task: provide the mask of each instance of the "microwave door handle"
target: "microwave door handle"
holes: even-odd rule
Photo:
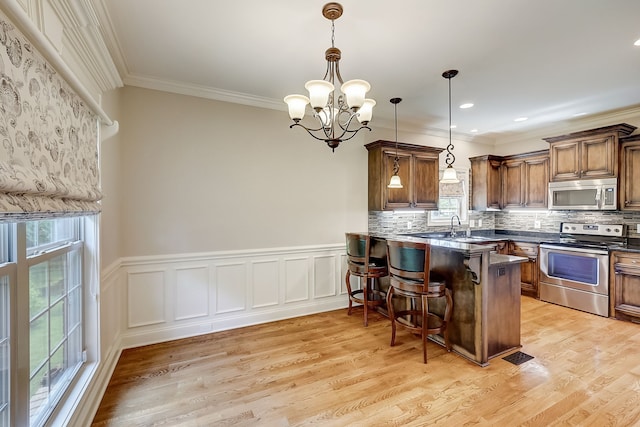
[[[595,203],[596,201],[597,207],[598,209],[602,209],[602,195],[603,193],[601,187],[598,187],[596,190]]]

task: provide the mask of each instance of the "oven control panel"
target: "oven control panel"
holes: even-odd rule
[[[574,223],[561,223],[561,233],[579,234],[588,235],[599,236],[622,237],[624,234],[624,224],[596,224]]]

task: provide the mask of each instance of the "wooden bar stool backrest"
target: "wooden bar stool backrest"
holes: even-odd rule
[[[388,268],[391,282],[390,284],[400,290],[424,294],[425,293],[431,296],[437,296],[444,292],[445,285],[441,281],[430,283],[430,262],[431,250],[430,245],[425,243],[398,241],[387,241],[388,261]]]
[[[372,254],[373,247],[377,243],[381,240],[364,233],[345,233],[346,237],[346,247],[348,266],[351,274],[358,276],[382,277],[387,275],[387,260],[385,254]]]

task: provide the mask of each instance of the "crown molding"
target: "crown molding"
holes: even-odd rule
[[[617,123],[633,122],[631,124],[640,127],[640,104],[629,108],[614,110],[600,114],[561,121],[548,126],[536,128],[529,131],[503,136],[496,138],[495,145],[511,144],[535,140],[540,140],[557,135],[607,126]]]
[[[93,85],[102,92],[114,89],[123,85],[120,75],[112,59],[99,29],[100,24],[93,6],[89,0],[49,0],[49,4],[63,25],[62,52],[67,52],[75,61],[79,65],[85,69],[84,75],[88,76],[92,81]]]
[[[239,104],[282,111],[287,111],[286,105],[280,100],[252,95],[243,93],[229,91],[213,88],[201,85],[187,84],[180,82],[156,78],[151,76],[129,75],[124,78],[124,83],[127,85],[150,89],[185,95]]]

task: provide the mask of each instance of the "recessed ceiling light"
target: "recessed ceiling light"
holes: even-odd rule
[[[634,44],[636,46],[640,46],[640,39],[639,39],[635,41]]]
[[[450,128],[453,129],[457,128],[457,125],[451,125]]]
[[[459,106],[459,108],[463,109],[467,109],[472,107],[475,105],[472,103],[464,103]]]
[[[473,133],[477,133],[478,131],[478,129],[471,129],[470,132]]]
[[[520,122],[528,120],[528,118],[526,117],[519,117],[513,120],[516,122]]]

